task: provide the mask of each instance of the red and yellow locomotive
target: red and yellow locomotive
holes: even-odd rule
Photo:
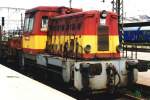
[[[45,69],[50,70],[55,73],[62,76],[63,81],[69,83],[71,82],[74,87],[80,91],[83,90],[94,91],[105,90],[112,90],[117,88],[126,86],[137,81],[137,71],[145,71],[148,69],[144,66],[140,67],[142,66],[135,60],[130,60],[126,58],[122,58],[120,55],[119,46],[118,23],[118,17],[116,13],[105,11],[86,11],[84,12],[80,9],[71,8],[71,9],[64,7],[39,7],[26,11],[25,18],[25,23],[23,32],[22,36],[17,39],[15,39],[19,42],[14,42],[15,45],[8,45],[4,46],[1,42],[0,45],[8,49],[0,49],[0,58],[4,58],[1,54],[8,56],[4,51],[8,52],[14,51],[17,53],[12,55],[17,58],[17,61],[21,67],[25,67],[25,63],[31,63],[35,65],[41,66]],[[10,44],[13,43],[13,39],[10,40]]]

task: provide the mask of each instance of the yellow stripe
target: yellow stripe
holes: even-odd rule
[[[34,49],[45,49],[46,45],[47,37],[47,35],[33,35],[29,36],[23,36],[22,43],[23,41],[23,48]]]
[[[50,44],[57,45],[58,47],[56,50],[56,51],[60,49],[60,44],[64,45],[64,42],[68,41],[68,43],[70,43],[70,39],[75,39],[75,38],[77,39],[79,43],[83,48],[87,46],[85,45],[91,45],[92,49],[91,47],[91,53],[114,53],[118,52],[116,50],[116,48],[119,44],[119,39],[118,35],[115,35],[109,36],[109,51],[98,51],[98,38],[95,34],[95,36],[91,35],[83,35],[85,36],[81,35],[83,36],[74,36],[76,37],[72,36],[52,36],[52,41],[51,38],[48,38],[49,45]],[[80,51],[78,52],[81,52],[82,51],[80,47]]]

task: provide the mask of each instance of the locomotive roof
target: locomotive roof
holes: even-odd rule
[[[59,9],[61,10],[62,9],[69,9],[69,8],[62,6],[57,7],[59,6],[40,6],[38,7],[37,7],[27,10],[26,13],[30,13],[40,11],[52,12],[56,12],[60,10]],[[82,11],[82,9],[71,8],[75,11]]]
[[[81,16],[86,14],[90,14],[88,15],[93,14],[96,12],[97,13],[100,11],[92,10],[91,11],[87,11],[74,13],[64,15],[56,16],[50,19],[54,19],[65,18],[75,16]]]
[[[89,11],[79,12],[68,14],[56,16],[51,18],[52,19],[66,18],[76,16],[80,16],[87,15],[91,16],[96,13],[97,13],[97,14],[101,12],[102,11],[95,10],[91,10]],[[118,14],[111,12],[107,12],[111,14],[117,15]]]
[[[39,11],[48,11],[57,10],[55,9],[59,7],[54,6],[53,7],[45,6],[38,6],[40,7],[36,7],[28,10],[25,12],[28,13]]]

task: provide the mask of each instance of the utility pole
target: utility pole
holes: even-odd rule
[[[105,1],[106,0],[102,0],[103,4]]]
[[[23,17],[21,12],[21,30],[23,30]]]
[[[2,40],[2,28],[0,24],[0,43]]]
[[[72,0],[69,0],[69,7],[72,8]]]
[[[120,40],[120,45],[123,49],[123,55],[122,55],[124,58],[124,32],[123,27],[124,23],[123,25],[124,21],[123,23],[124,19],[124,8],[123,4],[124,6],[123,0],[113,0],[112,3],[113,7],[112,8],[113,12],[116,12],[118,15],[118,32],[121,37],[118,39],[120,39],[119,42]]]
[[[123,23],[124,17],[124,9],[123,11],[124,8],[123,3],[124,5],[123,0],[112,0],[111,4],[112,2],[112,11],[118,14],[118,29],[119,35],[120,33],[122,37],[120,38],[122,38],[120,42],[121,42],[122,45],[124,43],[123,39],[124,41],[123,33],[124,35],[123,26],[124,21]]]
[[[1,21],[0,30],[0,41],[2,41],[3,27],[4,29],[5,21],[5,17],[1,17]]]
[[[20,24],[20,20],[19,18],[18,22],[16,21],[18,20],[11,20],[12,16],[12,14],[16,13],[17,15],[17,13],[21,13],[23,12],[21,11],[26,12],[24,11],[28,9],[22,8],[8,7],[0,7],[0,10],[3,10],[8,14],[4,16],[6,20],[6,22],[5,26],[6,30],[8,30],[12,28],[11,24],[12,25],[11,21],[12,22],[14,23],[15,21],[15,26],[16,24],[18,26],[16,23],[18,23],[19,22]],[[22,25],[19,25],[19,26],[23,26],[23,17],[22,18],[21,20],[22,22],[21,21]],[[24,14],[21,15],[22,17],[23,15]],[[13,10],[13,13],[12,12]],[[2,27],[2,26],[1,25],[1,27]]]
[[[28,10],[24,8],[19,8],[9,7],[0,7],[0,9],[7,9],[20,10]]]

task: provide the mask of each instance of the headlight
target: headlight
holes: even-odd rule
[[[86,45],[86,47],[84,49],[85,53],[90,53],[91,51],[91,46],[90,45]]]
[[[100,17],[103,19],[105,19],[107,16],[107,11],[105,10],[104,9],[101,13]]]

